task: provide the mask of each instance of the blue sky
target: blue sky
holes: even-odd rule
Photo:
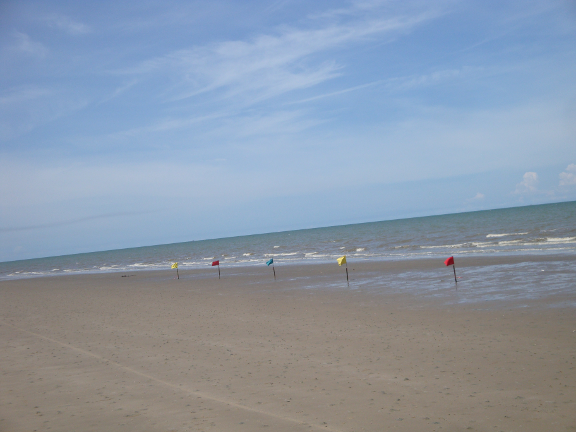
[[[283,230],[570,200],[576,200],[576,7],[574,1],[297,1],[109,1],[87,2],[10,0],[0,3],[0,261]]]

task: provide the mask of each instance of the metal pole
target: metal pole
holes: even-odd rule
[[[274,265],[273,266],[274,279],[276,280],[276,277]]]
[[[178,268],[177,269],[177,277],[179,280],[179,275]]]
[[[218,268],[219,280],[220,278],[220,267],[218,263]]]
[[[457,280],[455,268],[455,264],[453,264],[453,269],[454,273],[455,283],[457,283]]]

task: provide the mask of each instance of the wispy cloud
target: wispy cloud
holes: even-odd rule
[[[443,14],[456,1],[450,0],[438,0],[433,2],[410,1],[392,2],[388,0],[358,0],[350,2],[346,7],[326,10],[308,16],[312,19],[322,19],[329,20],[352,16],[357,17],[364,17],[368,15],[378,15],[385,11],[390,14],[403,15],[414,15],[414,9],[419,10],[424,6],[429,13]]]
[[[48,53],[48,49],[41,43],[33,40],[28,34],[20,32],[14,32],[13,37],[14,43],[11,48],[13,52],[14,51],[23,54],[35,57],[44,58]]]
[[[102,140],[115,142],[119,140],[146,135],[153,133],[163,133],[188,128],[192,126],[219,119],[225,118],[231,116],[231,113],[227,111],[221,111],[212,113],[205,115],[194,115],[187,117],[167,117],[156,121],[151,124],[145,126],[133,128],[96,137],[86,141],[93,141],[100,142]]]
[[[34,87],[20,87],[18,88],[8,89],[5,93],[0,95],[0,106],[4,105],[13,107],[13,106],[24,102],[28,102],[33,100],[51,95],[54,92],[51,90],[46,88]]]
[[[107,140],[120,141],[133,137],[147,135],[155,133],[164,133],[189,128],[214,121],[218,121],[218,127],[203,133],[195,131],[195,140],[223,138],[234,139],[275,134],[289,134],[299,132],[311,128],[323,122],[309,116],[307,110],[274,111],[269,112],[244,113],[234,110],[224,110],[211,113],[206,115],[177,118],[165,118],[150,125],[110,134],[102,138]],[[96,141],[102,140],[99,136]]]
[[[374,86],[378,84],[382,83],[382,80],[378,80],[373,82],[372,82],[352,87],[336,91],[315,96],[309,98],[303,99],[296,101],[287,103],[286,105],[296,104],[303,103],[335,96]]]
[[[276,0],[270,4],[266,7],[265,7],[264,11],[269,13],[272,12],[283,9],[284,8],[290,4],[290,0]]]
[[[65,90],[53,88],[47,88],[36,86],[23,86],[10,89],[0,96],[0,142],[7,141],[23,134],[41,125],[52,121],[85,107],[88,102],[77,95]]]
[[[132,128],[118,134],[131,137],[142,132],[175,130],[215,119],[223,120],[218,130],[226,129],[240,137],[264,132],[273,124],[281,130],[303,130],[325,120],[319,119],[305,121],[297,109],[293,114],[287,111],[258,113],[245,113],[246,109],[258,103],[296,91],[310,88],[345,74],[347,66],[336,60],[335,51],[362,43],[392,39],[400,32],[407,32],[419,25],[438,16],[438,11],[420,7],[416,12],[374,11],[382,5],[378,2],[370,2],[370,8],[356,4],[347,10],[340,10],[330,19],[314,17],[302,21],[299,26],[285,26],[242,40],[231,40],[183,49],[146,60],[134,66],[116,70],[115,74],[131,76],[129,84],[118,88],[110,98],[116,97],[134,85],[162,78],[163,84],[155,88],[157,95],[164,103],[173,107],[188,103],[202,104],[202,111],[159,119],[143,127]],[[380,80],[282,104],[285,106],[343,94],[378,84]],[[288,121],[294,121],[294,126],[289,128]]]
[[[285,26],[267,34],[262,34],[246,40],[228,41],[177,51],[145,61],[135,67],[123,69],[120,73],[135,75],[168,74],[176,84],[166,93],[166,99],[172,101],[182,100],[209,93],[217,92],[214,97],[220,99],[241,98],[243,103],[251,104],[296,90],[307,88],[340,76],[345,67],[329,57],[331,51],[372,39],[382,41],[382,37],[388,35],[391,41],[396,33],[409,31],[417,26],[438,16],[438,11],[429,9],[412,13],[374,13],[374,8],[365,8],[360,15],[358,7],[334,14],[340,18],[317,20],[307,24],[307,28]]]
[[[450,69],[448,70],[443,70],[434,72],[429,74],[415,75],[406,77],[390,78],[386,83],[388,88],[398,91],[410,90],[410,89],[434,85],[447,81],[456,79],[461,77],[465,74],[462,70],[456,69]]]
[[[71,225],[94,220],[111,218],[125,216],[129,216],[149,213],[151,212],[115,212],[117,213],[112,213],[97,215],[66,220],[49,223],[38,224],[34,225],[30,225],[15,227],[0,227],[0,232],[12,232],[33,230],[58,227]]]
[[[444,84],[451,82],[459,81],[466,82],[472,80],[484,79],[488,77],[510,73],[515,68],[511,66],[492,65],[488,66],[463,66],[459,68],[443,69],[423,74],[416,74],[389,78],[384,83],[385,87],[391,91],[399,91],[399,92]],[[521,67],[528,67],[525,64]]]
[[[64,15],[56,14],[51,14],[44,19],[50,27],[57,28],[75,36],[87,34],[91,32],[91,27],[83,23],[74,20]]]
[[[107,102],[116,98],[122,95],[135,86],[141,81],[137,79],[130,79],[129,81],[117,87],[111,94],[107,95],[97,103],[100,104]]]
[[[251,136],[274,135],[281,135],[297,133],[315,126],[321,123],[320,119],[310,117],[307,110],[294,110],[290,111],[277,111],[270,113],[263,113],[241,116],[229,122],[226,127],[230,135],[240,138]]]

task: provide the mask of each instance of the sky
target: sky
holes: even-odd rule
[[[12,260],[306,228],[525,205],[576,200],[576,2],[568,0],[524,1],[491,0],[231,1],[90,1],[86,2],[5,0],[0,3],[0,262]]]

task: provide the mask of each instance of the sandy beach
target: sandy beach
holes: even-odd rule
[[[0,282],[0,408],[0,431],[303,431],[437,431],[576,431],[576,332],[575,293],[516,302],[446,303],[445,297],[421,296],[378,288],[372,291],[353,287],[363,272],[392,271],[399,264],[368,263],[353,265],[351,287],[342,282],[343,269],[334,265],[308,265],[290,269],[277,268],[278,281],[272,279],[271,268],[224,270],[219,281],[214,269],[182,271],[177,281],[173,271],[142,272],[36,278]],[[315,274],[321,286],[309,287],[308,281]],[[437,264],[415,263],[423,268]],[[446,284],[447,294],[456,289]]]

